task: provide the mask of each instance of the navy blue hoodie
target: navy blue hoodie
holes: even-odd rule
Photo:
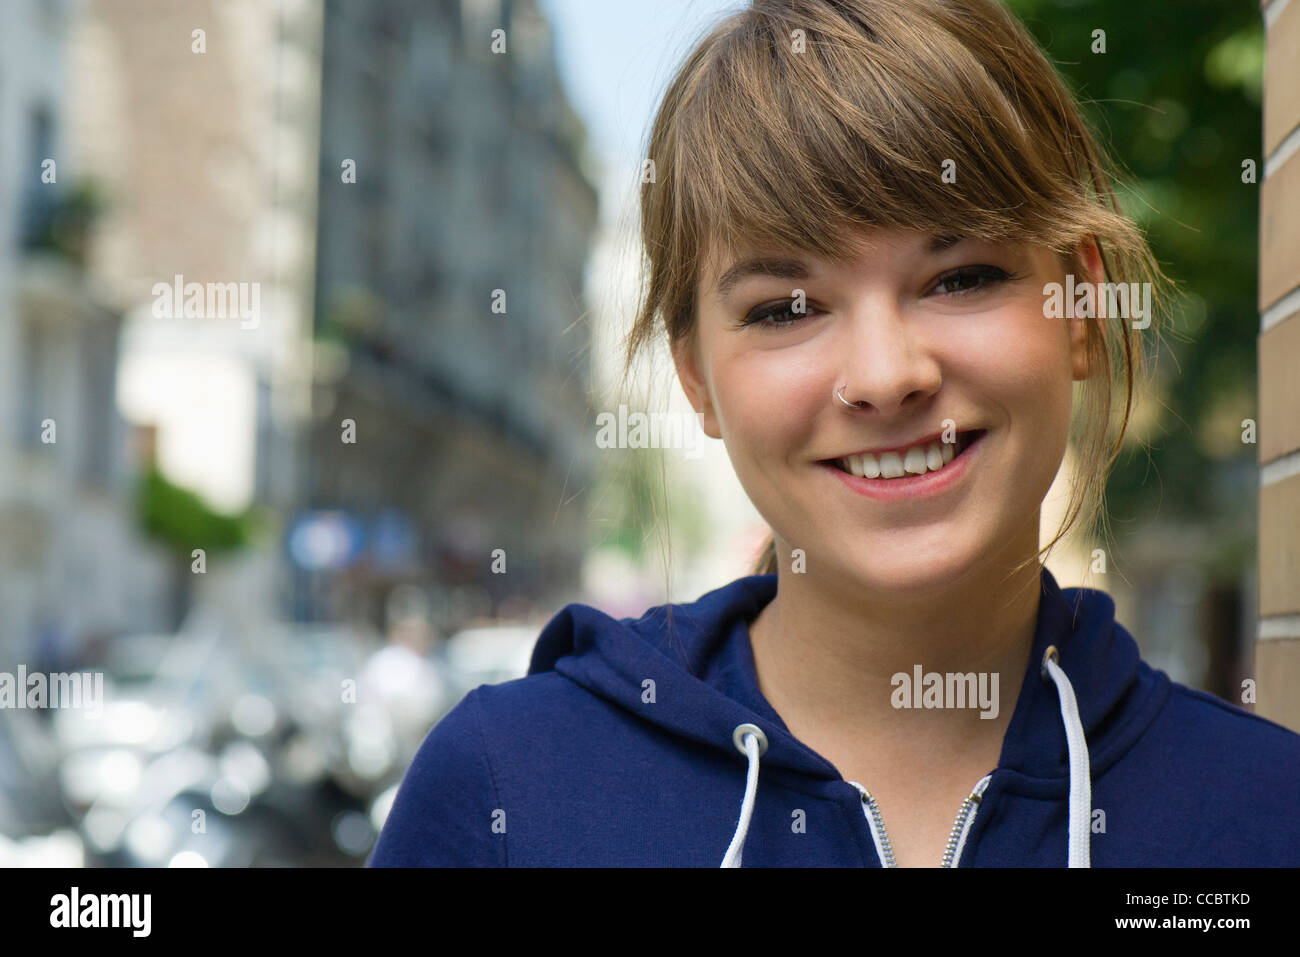
[[[744,577],[689,604],[653,608],[639,620],[619,620],[577,603],[564,608],[541,632],[526,678],[474,689],[429,733],[401,786],[369,864],[380,866],[891,866],[886,817],[862,784],[845,781],[833,765],[794,737],[758,689],[747,626],[776,594],[776,576]],[[1044,568],[1033,650],[998,762],[957,812],[944,862],[952,866],[1300,866],[1300,735],[1168,678],[1141,661],[1134,638],[1116,621],[1110,596],[1092,589],[1061,589]]]

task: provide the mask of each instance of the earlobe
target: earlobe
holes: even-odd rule
[[[1070,345],[1072,378],[1077,381],[1085,380],[1091,376],[1091,365],[1088,346],[1089,342],[1088,327],[1089,319],[1081,317],[1075,317],[1070,320]]]
[[[679,381],[687,398],[695,412],[699,417],[701,429],[709,438],[720,439],[721,435],[708,386],[700,373],[697,352],[692,336],[672,346],[672,354]]]

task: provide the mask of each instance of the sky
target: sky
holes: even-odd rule
[[[745,5],[739,0],[538,0],[551,22],[562,81],[573,105],[586,122],[594,155],[615,176],[637,162],[658,99],[672,72],[700,36],[724,15]]]

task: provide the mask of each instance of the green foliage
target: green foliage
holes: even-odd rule
[[[334,286],[328,293],[329,305],[318,318],[315,339],[345,344],[357,338],[366,338],[375,334],[382,324],[383,306],[372,290],[360,284]]]
[[[27,248],[57,252],[75,266],[84,267],[89,246],[89,235],[95,224],[108,206],[106,195],[98,183],[89,179],[82,179],[66,190],[55,194],[55,199],[44,210],[35,234],[28,237]]]
[[[243,547],[250,542],[257,526],[253,509],[234,516],[215,511],[193,492],[168,481],[155,466],[141,478],[138,491],[138,507],[142,525],[147,534],[166,545],[182,558],[187,560],[193,548],[203,548],[209,556]]]
[[[596,481],[597,491],[592,508],[593,519],[602,532],[598,538],[600,543],[614,547],[634,560],[639,560],[645,552],[647,534],[654,525],[654,490],[651,471],[647,468],[652,453],[657,454],[656,450],[643,450],[648,454],[640,456],[626,450],[606,449],[597,459]]]
[[[634,561],[647,561],[663,543],[658,536],[669,536],[683,554],[690,554],[706,544],[708,524],[699,503],[680,487],[669,493],[668,463],[663,449],[603,449],[598,462],[597,493],[593,507],[593,519],[603,528],[602,543],[615,547]]]
[[[1224,489],[1216,473],[1246,476],[1248,471],[1233,467],[1255,456],[1256,447],[1233,439],[1231,424],[1255,417],[1257,309],[1256,294],[1259,185],[1242,183],[1242,162],[1252,158],[1262,171],[1260,146],[1263,39],[1258,4],[1200,0],[1135,5],[1127,0],[1008,0],[1080,97],[1107,150],[1128,174],[1123,208],[1143,225],[1161,266],[1187,296],[1157,364],[1164,406],[1150,449],[1134,447],[1121,455],[1108,487],[1109,510],[1120,521],[1143,522],[1152,518],[1240,523],[1237,512],[1254,508],[1250,489]],[[1093,54],[1094,30],[1105,30],[1106,52]]]

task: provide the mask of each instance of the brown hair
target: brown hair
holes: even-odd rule
[[[1169,285],[1136,225],[1121,212],[1110,180],[1110,165],[1081,116],[1075,100],[1026,29],[995,0],[755,0],[750,7],[726,17],[698,43],[670,82],[652,125],[640,198],[645,280],[637,315],[626,341],[627,368],[661,331],[674,346],[695,334],[697,288],[708,249],[795,247],[840,264],[852,253],[852,235],[870,227],[898,227],[1045,246],[1071,264],[1081,241],[1096,240],[1107,283],[1149,282],[1162,307]],[[1104,483],[1128,428],[1137,379],[1146,369],[1139,332],[1124,318],[1087,320],[1091,377],[1077,384],[1082,412],[1070,426],[1077,470],[1065,521],[1040,558],[1083,516],[1089,528],[1102,514]],[[756,572],[775,572],[775,553],[770,540]],[[940,176],[945,160],[955,161],[956,183],[943,183]],[[1153,320],[1145,332],[1158,344],[1160,323]]]

